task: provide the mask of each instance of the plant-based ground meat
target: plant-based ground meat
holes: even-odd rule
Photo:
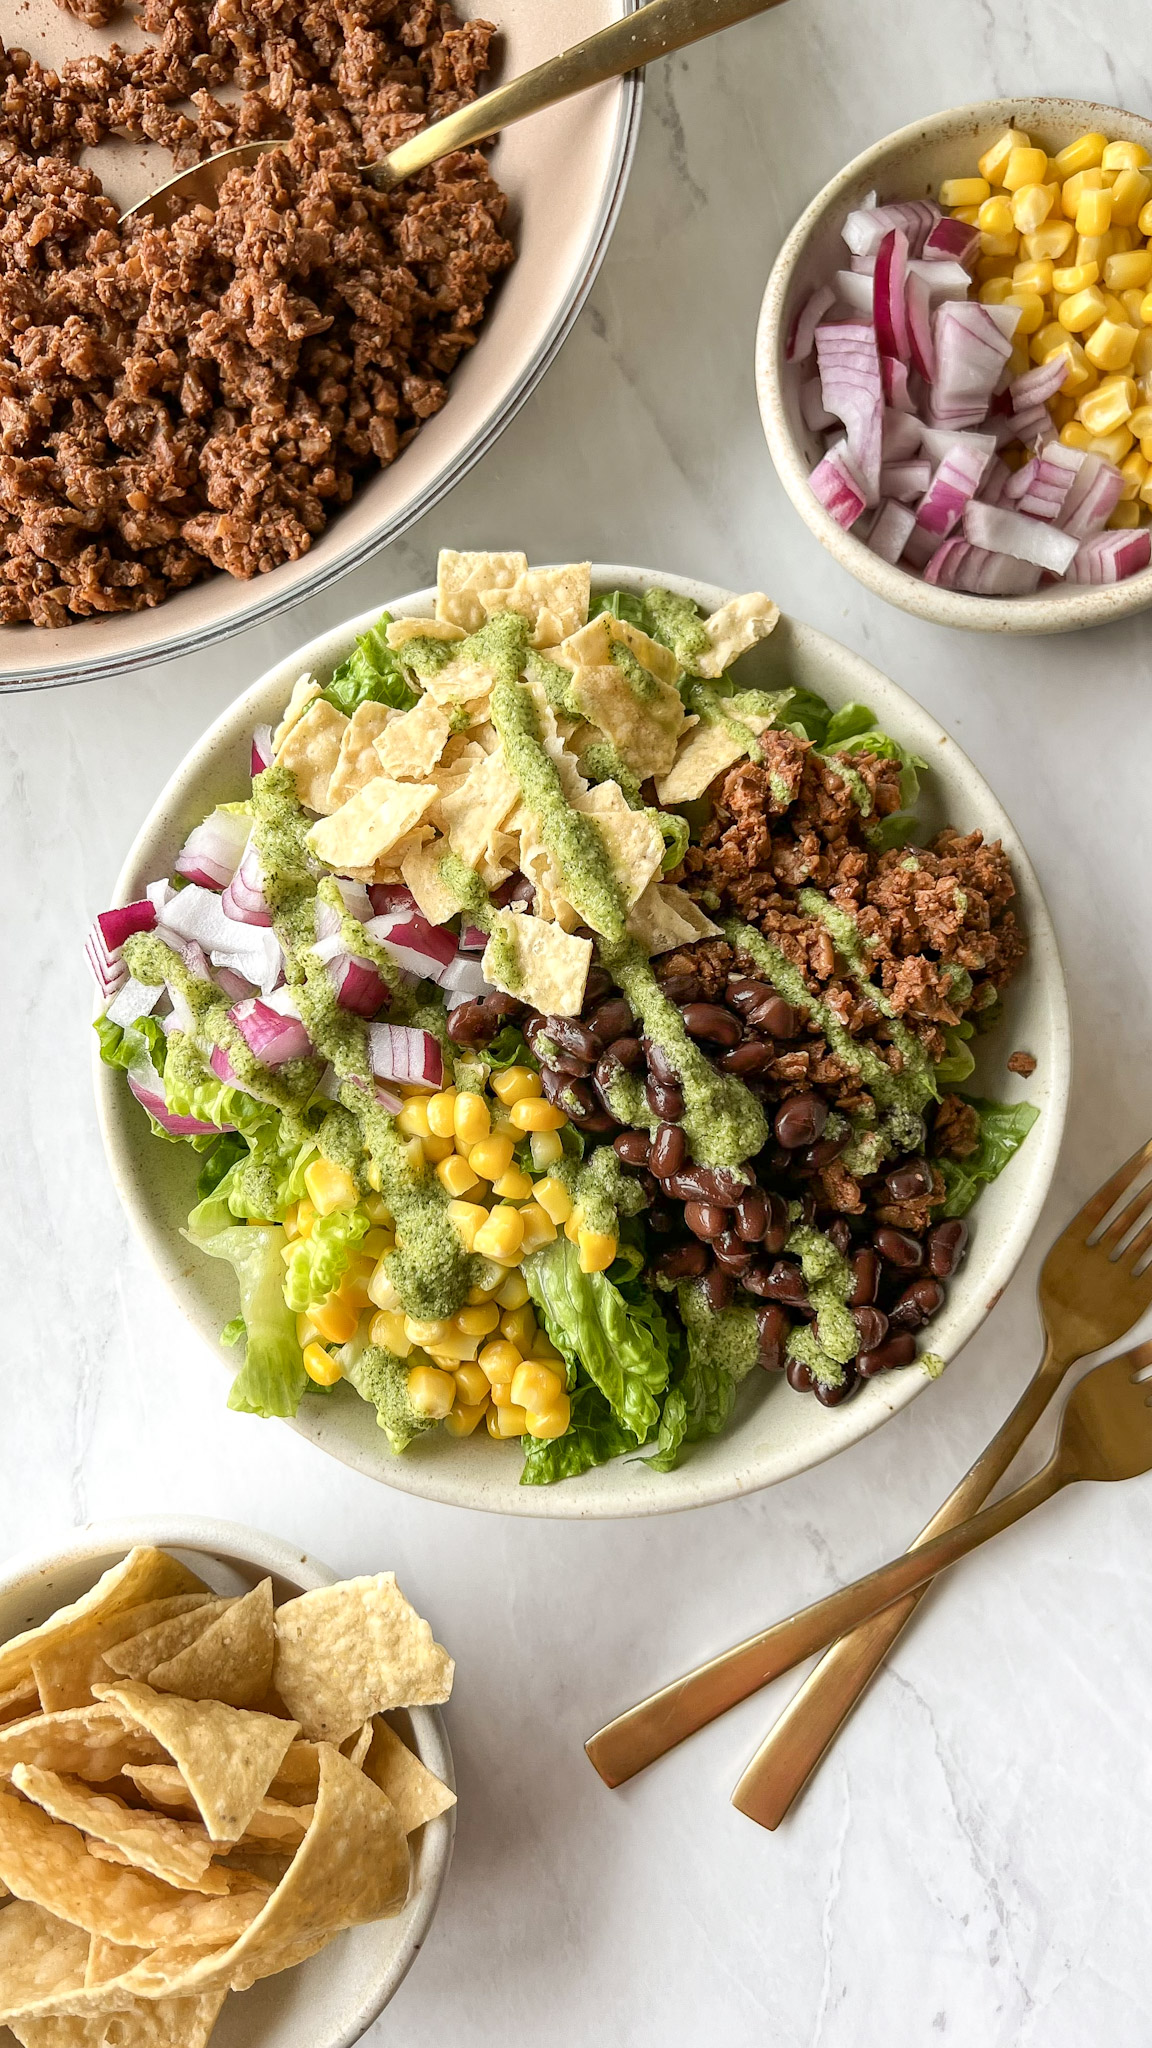
[[[476,337],[493,284],[514,254],[502,231],[506,202],[479,152],[456,154],[385,196],[363,183],[356,166],[475,97],[494,29],[482,20],[460,25],[449,6],[418,0],[350,7],[323,0],[295,7],[270,0],[147,0],[137,20],[158,41],[141,49],[70,61],[57,75],[0,43],[0,50],[0,274],[0,622],[57,627],[94,614],[149,606],[217,569],[245,579],[302,555],[365,476],[390,463],[447,398],[447,378]],[[162,229],[145,220],[120,223],[94,172],[74,160],[111,132],[163,143],[179,165],[258,136],[283,135],[286,146],[229,175],[214,215],[202,210]],[[95,25],[113,18],[103,0],[75,0],[68,10]],[[212,91],[228,83],[242,91],[226,105]]]

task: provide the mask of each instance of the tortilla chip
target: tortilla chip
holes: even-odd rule
[[[148,1871],[175,1887],[220,1892],[228,1889],[224,1881],[214,1881],[210,1868],[214,1844],[202,1830],[185,1828],[180,1822],[126,1806],[122,1801],[94,1791],[82,1781],[20,1764],[12,1773],[15,1786],[50,1816],[124,1852],[136,1868]]]
[[[373,1724],[372,1742],[363,1766],[365,1774],[377,1784],[394,1806],[406,1835],[456,1804],[456,1794],[430,1771],[383,1718],[377,1717]]]
[[[442,1703],[450,1697],[454,1663],[434,1640],[429,1624],[418,1616],[397,1587],[394,1574],[382,1573],[307,1592],[276,1611],[276,1657],[274,1679],[277,1691],[306,1736],[338,1743],[378,1712],[393,1706]]]
[[[155,1690],[179,1694],[187,1700],[216,1700],[238,1708],[255,1706],[265,1699],[271,1685],[274,1651],[272,1583],[267,1578],[241,1599],[234,1601],[189,1647],[153,1667],[146,1680]]]
[[[420,638],[444,642],[453,642],[466,637],[464,629],[446,620],[421,618],[407,618],[390,621],[385,630],[386,642],[391,651],[398,651],[410,640]]]
[[[675,805],[695,800],[703,794],[715,778],[747,754],[747,745],[722,723],[702,723],[690,731],[682,742],[670,771],[656,781],[657,797],[662,804]],[[766,729],[771,721],[759,715],[744,715],[739,722],[756,734]]]
[[[192,1572],[162,1551],[146,1545],[134,1548],[119,1564],[109,1569],[82,1599],[58,1609],[43,1624],[9,1640],[0,1649],[0,1694],[33,1677],[33,1659],[87,1631],[93,1622],[116,1615],[152,1599],[208,1590]]]
[[[435,790],[379,775],[332,815],[313,826],[306,836],[306,844],[319,858],[340,872],[346,865],[371,866],[394,848],[397,842],[418,825],[435,798]]]
[[[123,2000],[115,2011],[81,2016],[50,2015],[12,2022],[12,2031],[23,2048],[205,2048],[227,1994],[225,1990],[194,1998],[166,2000]]]
[[[294,726],[320,694],[321,686],[309,673],[304,673],[296,682],[280,722],[272,736],[272,748],[274,757]]]
[[[435,612],[437,619],[461,627],[467,635],[479,630],[488,615],[480,597],[482,591],[489,596],[509,589],[528,571],[527,557],[522,553],[459,552],[442,548],[439,552]]]
[[[424,681],[425,696],[440,705],[469,710],[476,719],[484,717],[488,700],[499,673],[496,666],[462,654],[453,657],[439,670]]]
[[[32,1675],[0,1695],[0,1726],[10,1721],[24,1719],[36,1713],[43,1704],[34,1673],[35,1667]]]
[[[545,569],[527,570],[510,585],[482,590],[479,601],[486,617],[505,610],[516,611],[528,619],[532,627],[532,643],[537,649],[552,648],[577,632],[586,623],[590,601],[590,564],[586,562]]]
[[[92,1702],[92,1684],[106,1681],[110,1671],[103,1653],[134,1636],[213,1605],[212,1598],[206,1591],[147,1602],[108,1619],[98,1621],[57,1648],[50,1648],[34,1660],[34,1669],[42,1710],[53,1713]]]
[[[85,1975],[85,1990],[94,1991],[111,1982],[143,1960],[150,1952],[146,1949],[111,1942],[94,1935],[91,1939]]]
[[[55,1997],[83,1991],[90,1941],[87,1931],[54,1915],[38,1904],[17,1899],[0,1914],[0,2027],[13,2015]]]
[[[650,883],[633,907],[627,923],[628,932],[643,945],[651,957],[705,937],[718,935],[720,928],[711,922],[695,901],[676,885],[654,883]]]
[[[0,1872],[13,1892],[92,1932],[129,1945],[199,1945],[236,1940],[262,1907],[259,1892],[229,1893],[219,1897],[177,1890],[142,1870],[115,1868],[90,1855],[77,1828],[52,1821],[38,1806],[0,1792]]]
[[[251,1816],[238,1846],[249,1847],[272,1845],[293,1848],[298,1845],[309,1823],[318,1782],[318,1761],[315,1745],[294,1743],[293,1750],[306,1747],[311,1755],[303,1799],[296,1803],[266,1794]],[[198,1819],[199,1809],[179,1770],[173,1765],[129,1767],[125,1773],[153,1806]]]
[[[340,1745],[341,1751],[357,1769],[361,1769],[372,1740],[372,1720],[366,1720],[354,1736],[348,1738]]]
[[[479,872],[492,863],[491,850],[495,835],[519,801],[519,787],[505,763],[503,750],[479,756],[457,789],[441,796],[438,809],[451,848],[467,866]]]
[[[101,1688],[101,1696],[117,1705],[164,1745],[194,1796],[208,1832],[214,1841],[239,1840],[298,1730],[297,1723],[207,1700],[192,1701],[156,1692],[146,1685],[127,1681],[116,1687]]]
[[[203,1632],[225,1614],[233,1602],[225,1597],[207,1600],[199,1609],[168,1618],[110,1645],[102,1656],[106,1669],[98,1674],[97,1683],[107,1684],[109,1672],[132,1678],[147,1679],[152,1669],[183,1651],[196,1641]]]
[[[160,1761],[164,1753],[159,1743],[112,1706],[96,1701],[86,1706],[10,1724],[0,1730],[0,1781],[7,1780],[18,1763],[28,1763],[43,1769],[75,1774],[89,1781],[102,1781],[115,1777],[129,1764],[146,1764]]]
[[[275,764],[293,774],[300,803],[313,811],[322,813],[334,808],[329,799],[329,787],[340,757],[344,738],[350,723],[349,719],[325,699],[317,698],[293,726],[275,757]]]
[[[448,715],[433,698],[424,695],[416,706],[393,719],[376,737],[374,750],[377,761],[375,773],[383,772],[401,780],[427,780],[438,761],[451,734],[451,724]]]
[[[292,1803],[313,1802],[317,1794],[319,1779],[319,1758],[318,1745],[311,1740],[297,1739],[286,1754],[269,1791],[269,1798]]]
[[[483,975],[495,985],[542,1012],[560,1016],[579,1016],[592,953],[592,942],[563,930],[559,923],[550,923],[538,916],[503,909],[493,912],[493,929],[504,934],[514,951],[518,971],[514,990],[500,979],[501,950],[489,942],[482,959]],[[410,1704],[414,1702],[399,1700],[385,1704]]]
[[[374,744],[382,736],[394,714],[386,705],[368,701],[359,706],[346,726],[342,737],[339,756],[328,787],[324,811],[331,813],[357,793],[381,772]]]
[[[617,883],[626,909],[630,909],[660,870],[665,852],[665,843],[660,829],[650,815],[630,809],[617,783],[609,781],[589,790],[577,808],[593,817],[604,839]]]
[[[400,869],[402,881],[410,890],[422,915],[433,925],[443,924],[460,910],[459,903],[440,877],[439,866],[441,858],[446,849],[443,841],[435,840],[414,849],[405,857]]]
[[[730,600],[702,623],[711,643],[708,651],[697,658],[694,664],[696,673],[706,678],[717,678],[742,654],[773,631],[780,617],[779,607],[762,593],[752,592]]]

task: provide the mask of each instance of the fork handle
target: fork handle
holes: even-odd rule
[[[928,1590],[927,1583],[834,1642],[777,1719],[735,1788],[731,1803],[769,1830],[778,1826],[812,1774]],[[1055,1354],[1050,1338],[1043,1360],[1006,1421],[912,1545],[916,1549],[973,1514],[997,1484],[1055,1394],[1071,1361]]]
[[[650,0],[642,7],[422,131],[364,174],[383,191],[455,150],[467,148],[519,120],[604,81],[641,68],[656,59],[780,4],[780,0]]]

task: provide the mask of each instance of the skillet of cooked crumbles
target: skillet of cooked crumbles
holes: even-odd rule
[[[430,0],[146,0],[135,21],[157,41],[145,48],[71,60],[56,74],[0,41],[0,622],[57,627],[100,613],[141,609],[217,570],[245,579],[302,556],[363,479],[394,458],[447,399],[450,373],[476,338],[494,282],[514,257],[502,229],[507,203],[478,151],[451,156],[387,195],[366,186],[356,166],[475,97],[495,30]],[[235,144],[281,134],[286,146],[230,173],[214,216],[203,211],[167,227],[119,219],[95,172],[75,160],[111,134],[164,144],[180,167]],[[113,0],[71,0],[68,10],[92,26],[114,20]]]

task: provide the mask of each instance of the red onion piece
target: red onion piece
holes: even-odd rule
[[[882,429],[882,464],[922,459],[921,424],[911,413],[887,406],[883,414]]]
[[[1014,505],[1017,510],[1029,516],[1057,522],[1078,471],[1065,463],[1049,461],[1045,455],[1037,455],[1020,470],[1010,477],[1003,490],[1002,502]]]
[[[373,1073],[385,1081],[391,1080],[436,1090],[443,1086],[444,1068],[442,1049],[432,1033],[415,1027],[375,1023],[369,1026],[369,1047]]]
[[[936,375],[930,393],[935,425],[976,426],[983,420],[1012,347],[990,315],[994,310],[976,302],[948,301],[937,308],[933,320],[933,336],[936,353]]]
[[[870,321],[873,313],[874,293],[873,274],[842,269],[834,275],[834,282],[837,304]]]
[[[920,528],[942,537],[948,534],[964,513],[966,507],[977,491],[987,466],[988,456],[968,447],[959,438],[941,462],[918,509],[917,518]]]
[[[935,376],[935,353],[932,335],[931,314],[931,300],[928,286],[921,277],[909,274],[906,281],[905,293],[908,342],[912,361],[918,373],[930,384]]]
[[[307,1057],[313,1050],[307,1031],[298,1016],[284,1013],[271,1002],[257,998],[250,998],[235,1006],[229,1013],[230,1019],[256,1058],[270,1068],[275,1068],[291,1060]]]
[[[916,416],[917,408],[909,387],[909,366],[893,357],[881,356],[881,368],[884,396],[887,406]]]
[[[475,925],[465,923],[459,937],[459,950],[468,953],[482,953],[487,946],[488,934]]]
[[[365,928],[369,936],[385,949],[400,967],[421,977],[440,982],[444,968],[456,957],[456,938],[452,932],[433,926],[417,911],[408,915],[394,914],[372,918]]]
[[[1046,403],[1062,389],[1068,371],[1068,358],[1061,355],[1028,371],[1013,380],[1008,387],[1013,411],[1018,413],[1027,411],[1033,406]]]
[[[990,596],[1031,595],[1039,585],[1042,573],[1036,566],[1013,557],[969,545],[958,566],[954,587],[972,594]]]
[[[920,256],[928,235],[941,219],[940,209],[930,201],[890,202],[882,206],[857,209],[848,215],[842,231],[843,238],[852,255],[868,255],[877,253],[886,235],[895,228],[903,233],[912,256]]]
[[[239,864],[251,831],[251,819],[247,815],[217,808],[204,822],[193,829],[174,863],[174,871],[204,887],[222,889],[231,879]]]
[[[273,760],[272,737],[272,727],[268,724],[263,724],[254,729],[251,742],[251,762],[250,771],[253,779],[271,765]]]
[[[374,909],[368,889],[361,883],[342,877],[337,877],[336,882],[346,913],[355,918],[362,924],[367,922]]]
[[[215,1134],[236,1130],[233,1124],[214,1125],[191,1117],[175,1115],[168,1110],[162,1089],[151,1086],[134,1071],[129,1071],[127,1077],[129,1089],[150,1115],[172,1137],[183,1137]]]
[[[1083,452],[1072,486],[1065,500],[1059,522],[1066,532],[1080,540],[1085,540],[1102,531],[1120,499],[1125,482],[1119,470],[1102,458],[1090,452]]]
[[[417,912],[417,905],[412,892],[404,885],[372,884],[366,889],[373,915],[387,915],[397,912]]]
[[[915,514],[911,507],[891,500],[883,503],[866,542],[872,551],[891,564],[897,563],[916,522]]]
[[[918,569],[923,569],[935,553],[940,545],[938,536],[928,531],[917,524],[913,528],[905,545],[903,560]]]
[[[866,497],[847,460],[847,441],[843,441],[827,453],[811,474],[810,481],[814,494],[836,522],[843,528],[851,527],[865,507]]]
[[[228,918],[217,895],[199,886],[191,886],[174,894],[164,909],[164,924],[181,938],[192,940],[204,948],[214,965],[228,967],[265,993],[275,987],[283,971],[283,955],[271,931]]]
[[[373,1018],[390,1001],[390,991],[377,967],[368,959],[346,953],[328,962],[328,973],[335,986],[340,1007],[366,1018]]]
[[[935,551],[924,567],[924,581],[945,588],[955,588],[955,570],[968,549],[966,543],[957,536],[944,541]]]
[[[107,957],[111,958],[118,952],[127,938],[139,932],[153,929],[156,923],[156,912],[153,903],[146,898],[133,903],[98,914],[93,928],[98,931]]]
[[[1152,528],[1118,530],[1094,535],[1082,542],[1065,579],[1072,583],[1105,585],[1120,582],[1148,567],[1152,556]]]
[[[882,496],[887,499],[895,499],[907,503],[920,499],[929,488],[932,474],[930,463],[925,460],[883,465],[880,475],[880,485]]]
[[[151,986],[142,983],[129,976],[108,1004],[105,1013],[107,1020],[125,1029],[153,1012],[162,992],[162,985]]]
[[[976,546],[1032,563],[1057,575],[1064,575],[1076,554],[1076,543],[1073,536],[1004,506],[993,507],[973,500],[964,512],[964,536]]]
[[[805,425],[811,433],[819,433],[836,425],[835,417],[826,410],[822,397],[820,379],[816,377],[805,382],[800,389],[800,412]]]
[[[909,253],[908,236],[897,226],[885,235],[878,251],[874,281],[874,317],[878,347],[882,355],[896,358],[905,363],[909,362],[910,348],[905,299],[906,272]]]
[[[908,265],[908,285],[915,279],[926,289],[932,307],[944,300],[965,300],[973,282],[968,273],[959,263],[910,261]]]
[[[933,224],[926,237],[921,254],[924,261],[954,262],[968,267],[975,263],[981,244],[980,228],[953,218],[941,218]]]
[[[493,987],[485,978],[480,962],[474,957],[469,957],[461,953],[442,971],[441,986],[451,992],[464,992],[469,998],[480,997],[493,992]]]
[[[814,290],[799,311],[793,324],[785,352],[786,361],[805,362],[813,352],[816,328],[826,312],[833,306],[835,295],[831,287],[824,285]]]
[[[843,421],[847,430],[847,447],[853,473],[863,490],[865,504],[878,503],[883,419],[883,389],[875,335],[867,328],[843,323],[819,328],[816,337],[823,400],[827,410]]]

